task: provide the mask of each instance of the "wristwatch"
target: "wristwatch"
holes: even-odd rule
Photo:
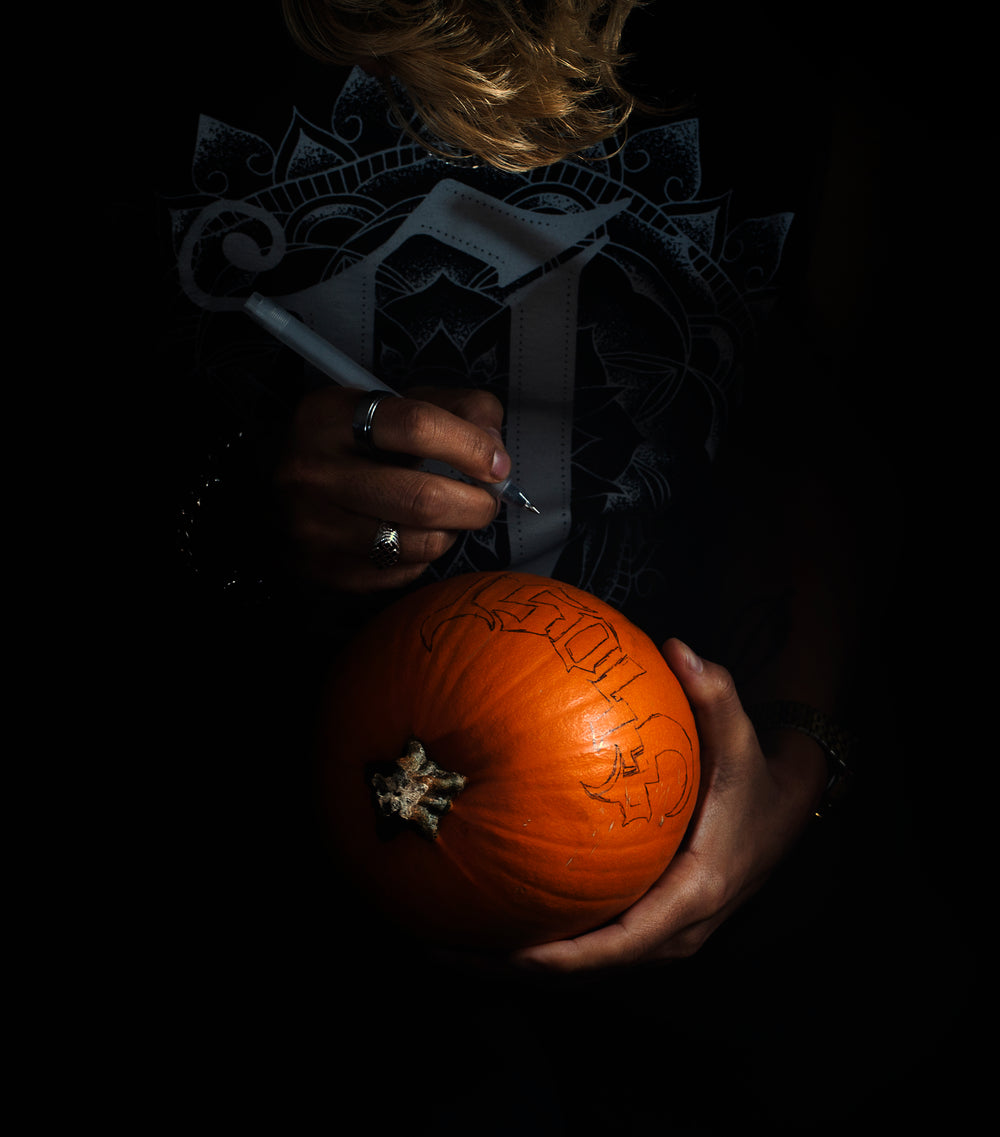
[[[818,744],[826,755],[829,775],[820,805],[816,808],[816,817],[823,817],[842,802],[848,791],[854,775],[850,760],[857,746],[857,738],[821,711],[795,701],[775,701],[756,705],[748,713],[759,735],[771,730],[788,729],[804,733]]]

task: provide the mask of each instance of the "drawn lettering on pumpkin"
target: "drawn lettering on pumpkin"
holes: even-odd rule
[[[648,821],[651,815],[651,807],[649,799],[649,785],[659,781],[657,760],[652,763],[652,771],[655,776],[648,780],[641,776],[649,770],[649,764],[644,759],[644,750],[623,751],[617,742],[614,746],[614,758],[609,778],[601,786],[591,786],[581,783],[583,789],[591,798],[620,806],[622,814],[622,824],[626,825],[631,821],[641,818]]]
[[[458,619],[483,619],[491,630],[536,635],[549,641],[567,671],[581,671],[606,702],[603,723],[597,719],[594,741],[606,748],[611,762],[607,779],[599,785],[580,784],[587,796],[620,807],[623,825],[638,820],[652,820],[649,786],[659,783],[660,755],[681,752],[665,750],[651,755],[643,740],[643,728],[659,714],[651,716],[640,724],[624,693],[646,671],[623,650],[613,627],[602,615],[549,584],[521,583],[508,574],[498,574],[483,582],[475,580],[456,598],[426,618],[421,628],[421,639],[429,652],[442,627]],[[686,775],[677,800],[664,814],[670,816],[682,809],[691,791]],[[680,723],[675,726],[686,737]]]

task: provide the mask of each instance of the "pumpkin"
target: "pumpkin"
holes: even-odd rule
[[[526,573],[471,573],[422,587],[385,609],[368,624],[344,653],[324,692],[319,736],[324,802],[334,849],[349,879],[392,921],[425,941],[456,948],[507,950],[583,933],[613,919],[644,894],[672,860],[692,813],[699,783],[698,748],[692,713],[679,683],[648,636],[600,599],[564,583]]]

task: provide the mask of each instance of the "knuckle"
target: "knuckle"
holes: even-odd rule
[[[496,521],[501,509],[501,502],[497,499],[490,498],[490,504],[484,510],[481,516],[480,523],[473,527],[479,530],[483,530],[487,529]]]
[[[723,665],[716,664],[711,666],[710,678],[712,683],[714,696],[719,702],[729,702],[737,698],[735,682],[730,672]]]
[[[289,455],[277,465],[274,475],[274,483],[279,490],[292,490],[310,484],[314,480],[312,467],[297,455]]]
[[[289,495],[310,496],[325,498],[334,496],[344,479],[342,470],[330,462],[308,455],[298,453],[286,455],[274,470],[273,483],[278,492]]]
[[[489,392],[468,391],[445,409],[424,401],[408,399],[401,405],[399,425],[405,436],[407,449],[416,454],[446,456],[467,471],[489,477],[497,442],[486,432],[502,419],[499,401]]]
[[[433,444],[434,440],[440,435],[441,413],[439,409],[428,403],[417,400],[405,400],[401,405],[401,428],[407,439],[420,441],[424,444]]]
[[[502,420],[503,410],[500,400],[491,392],[480,389],[467,389],[461,396],[456,405],[456,412],[472,421],[481,422],[498,423]]]
[[[288,437],[291,449],[303,452],[311,452],[324,449],[333,437],[341,434],[349,423],[353,408],[353,396],[342,388],[327,387],[306,393],[296,405],[290,419]]]
[[[699,892],[699,904],[704,915],[709,915],[723,910],[731,899],[729,881],[725,873],[719,870],[707,870],[704,874],[700,883]]]
[[[423,528],[433,528],[436,521],[441,517],[443,510],[443,494],[439,479],[427,476],[423,476],[416,479],[411,483],[406,504],[406,512],[415,526]]]
[[[424,565],[429,564],[438,559],[446,553],[455,541],[455,535],[444,531],[430,531],[423,535],[422,543],[418,553]]]
[[[671,954],[673,958],[686,959],[693,957],[704,945],[709,935],[709,930],[700,928],[694,928],[685,931],[673,941]]]
[[[716,664],[710,667],[708,675],[710,682],[711,699],[717,709],[731,719],[745,718],[741,698],[735,681],[731,673],[723,666]],[[746,724],[749,730],[749,719]]]
[[[301,510],[291,510],[288,515],[286,525],[288,538],[300,551],[305,552],[323,547],[327,542],[327,533],[316,520],[314,516]]]

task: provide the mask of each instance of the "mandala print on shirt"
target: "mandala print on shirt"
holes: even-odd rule
[[[354,70],[338,97],[327,130],[295,114],[277,150],[254,134],[203,116],[191,168],[195,193],[174,203],[172,214],[180,284],[192,303],[211,313],[238,313],[253,290],[271,297],[400,391],[423,384],[483,387],[496,393],[505,406],[505,436],[518,477],[542,511],[542,518],[509,515],[458,542],[436,574],[508,566],[561,576],[621,606],[644,572],[652,572],[665,509],[690,475],[713,455],[739,380],[739,360],[779,263],[790,213],[729,223],[729,194],[702,200],[698,124],[694,119],[649,127],[609,157],[599,148],[579,158],[525,173],[450,166],[403,135],[388,114],[380,86],[361,70]],[[248,321],[233,315],[226,333],[261,345]]]

